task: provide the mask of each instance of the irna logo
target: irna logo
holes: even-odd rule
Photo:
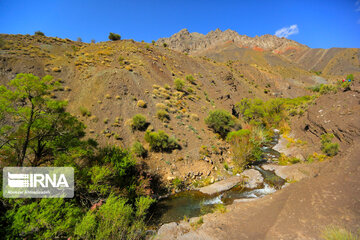
[[[72,198],[74,195],[74,171],[72,167],[7,167],[3,169],[3,196],[7,198]]]
[[[57,175],[53,173],[51,177],[49,174],[13,174],[9,172],[8,173],[8,186],[16,188],[17,187],[23,188],[26,187],[35,188],[39,186],[45,188],[49,187],[49,185],[52,187],[69,187],[69,185],[64,174],[60,174],[57,178]]]

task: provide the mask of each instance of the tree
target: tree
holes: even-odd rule
[[[58,83],[53,81],[52,76],[46,76],[42,78],[37,77],[31,74],[18,74],[15,79],[11,80],[9,84],[9,89],[4,86],[0,86],[0,122],[2,127],[0,127],[0,145],[1,161],[5,161],[12,165],[22,166],[25,164],[33,166],[38,166],[46,162],[53,161],[56,155],[64,151],[82,144],[80,138],[84,136],[84,132],[85,126],[74,117],[65,111],[66,101],[55,100],[50,97],[51,91],[58,87]]]
[[[80,37],[78,37],[77,40],[77,42],[82,42],[82,38]]]
[[[225,138],[227,134],[231,129],[234,125],[234,122],[230,113],[224,110],[213,110],[215,111],[210,111],[208,116],[205,120],[205,123],[217,133],[218,133],[222,136],[221,137]]]
[[[34,34],[37,36],[45,36],[45,34],[44,33],[40,31],[36,31]]]
[[[81,220],[82,213],[81,209],[74,204],[74,201],[66,201],[62,198],[53,198],[47,199],[45,198],[40,200],[35,200],[30,203],[22,200],[15,200],[16,203],[12,209],[6,212],[6,217],[13,222],[12,223],[7,234],[8,239],[66,239],[73,230],[74,230],[75,224]]]
[[[154,201],[147,197],[141,197],[136,200],[134,209],[130,204],[127,204],[127,199],[120,198],[113,195],[110,195],[105,204],[100,206],[99,210],[89,210],[86,215],[79,224],[76,225],[75,234],[76,235],[85,239],[142,239],[145,235],[145,224],[144,220],[148,209]]]
[[[96,43],[96,40],[95,39],[91,39],[91,43]]]
[[[110,32],[109,37],[108,38],[113,41],[121,40],[121,36],[118,34]]]

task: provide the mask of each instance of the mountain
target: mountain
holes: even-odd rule
[[[166,44],[169,48],[177,51],[184,52],[196,56],[205,56],[215,60],[224,62],[229,60],[238,61],[249,64],[253,64],[277,66],[288,66],[292,65],[307,71],[322,72],[325,76],[332,75],[342,75],[356,72],[360,72],[360,53],[359,49],[352,48],[313,49],[295,41],[267,34],[259,37],[257,36],[253,38],[245,35],[241,35],[234,31],[230,30],[222,31],[218,29],[211,31],[206,35],[198,33],[191,33],[186,29],[184,29],[168,38],[161,38],[156,42],[160,45]]]

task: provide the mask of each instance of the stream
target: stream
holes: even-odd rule
[[[237,199],[249,199],[260,198],[268,194],[274,193],[278,189],[279,189],[285,184],[285,180],[276,175],[274,172],[262,169],[261,165],[265,163],[276,161],[280,155],[280,153],[272,149],[277,144],[279,139],[279,135],[278,131],[274,131],[274,136],[270,142],[262,147],[263,155],[261,161],[257,162],[253,167],[261,173],[264,179],[264,182],[261,188],[253,189],[248,189],[241,186],[236,186],[229,190],[215,195],[208,195],[195,190],[180,192],[158,201],[151,211],[152,215],[150,221],[151,225],[155,226],[159,226],[166,223],[177,222],[184,219],[185,217],[190,218],[200,216],[212,212],[217,206],[217,204],[222,204],[227,205],[232,203]]]

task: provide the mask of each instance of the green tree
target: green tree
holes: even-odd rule
[[[44,33],[40,31],[36,31],[34,34],[38,36],[45,36],[45,34]]]
[[[68,202],[61,198],[45,199],[33,201],[29,204],[27,200],[16,200],[12,209],[6,212],[6,216],[12,223],[8,230],[8,235],[9,239],[55,239],[59,238],[64,239],[70,237],[70,234],[74,229],[75,224],[81,219],[82,213],[81,209],[74,204],[73,201]]]
[[[224,110],[213,110],[215,111],[210,111],[208,116],[205,120],[205,123],[217,133],[218,133],[222,136],[221,137],[225,138],[227,134],[231,129],[234,125],[234,122],[231,114],[228,112]]]
[[[144,220],[148,209],[153,202],[152,199],[145,197],[138,198],[135,203],[135,208],[128,204],[126,199],[121,198],[111,195],[99,209],[94,211],[90,210],[78,225],[76,225],[75,234],[81,238],[90,239],[139,239],[145,236],[145,224]]]
[[[112,41],[116,41],[121,40],[121,36],[118,34],[110,32],[109,37],[108,38]]]
[[[31,74],[18,74],[15,79],[11,80],[8,88],[4,86],[0,86],[0,153],[4,157],[4,161],[12,165],[23,166],[25,163],[32,166],[38,166],[46,162],[53,161],[56,155],[70,147],[75,147],[82,144],[80,138],[84,136],[84,132],[85,126],[74,117],[65,111],[66,102],[52,99],[50,96],[51,91],[58,85],[51,76],[46,76],[42,78],[37,77]]]

